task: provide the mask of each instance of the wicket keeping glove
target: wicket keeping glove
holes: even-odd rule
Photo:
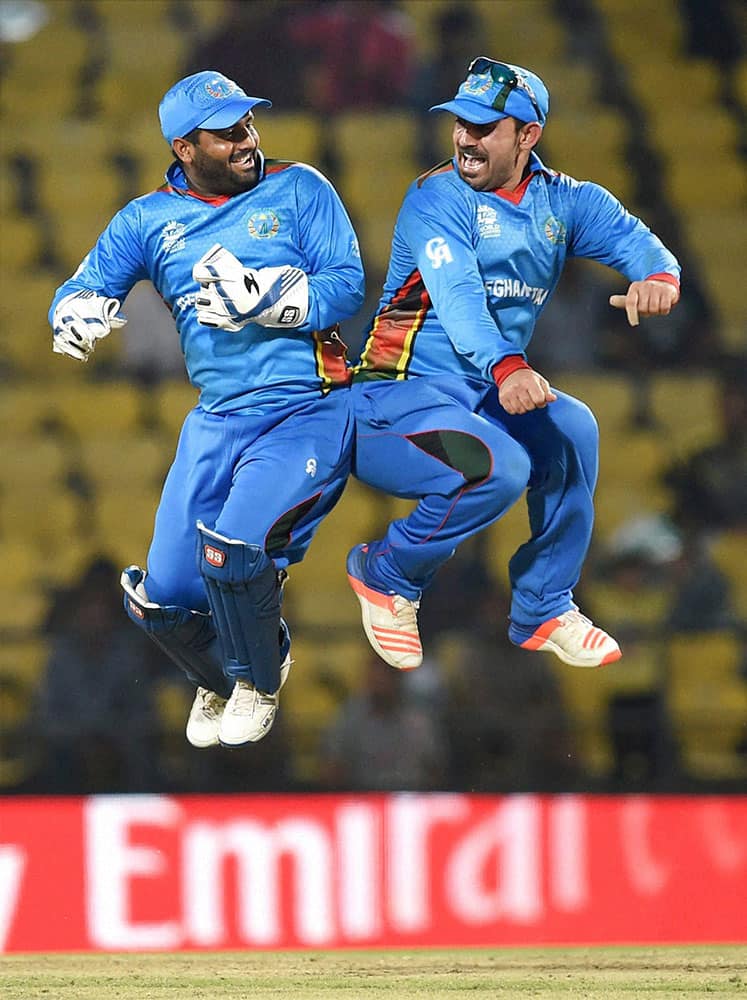
[[[112,329],[118,329],[124,326],[127,321],[126,317],[119,313],[120,303],[118,299],[105,297],[91,290],[86,290],[70,294],[61,300],[56,307],[53,316],[53,351],[81,361],[85,362],[93,351],[97,340],[106,337]]]
[[[201,286],[195,301],[198,319],[201,324],[233,332],[240,330],[250,322],[273,328],[293,328],[304,324],[308,313],[308,278],[302,270],[288,265],[255,269],[245,268],[234,255],[219,244],[215,244],[193,267],[193,277]]]

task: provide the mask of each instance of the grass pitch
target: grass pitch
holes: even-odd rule
[[[86,954],[14,955],[0,957],[0,996],[6,1000],[256,1000],[372,1000],[376,998],[420,1000],[514,1000],[568,997],[590,1000],[702,1000],[708,998],[747,1000],[747,946],[689,946],[685,947],[412,950],[317,952],[249,952],[113,955]]]

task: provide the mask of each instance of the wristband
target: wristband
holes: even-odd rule
[[[527,369],[531,370],[531,367],[521,355],[510,355],[505,357],[495,364],[491,370],[492,377],[497,387],[500,387],[507,378],[516,371],[523,369]]]

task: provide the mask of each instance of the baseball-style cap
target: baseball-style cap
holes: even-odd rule
[[[272,107],[270,100],[247,95],[241,87],[219,72],[208,70],[191,75],[179,81],[170,88],[159,103],[159,116],[162,133],[170,144],[175,137],[183,137],[198,127],[209,129],[221,129],[231,127],[252,108],[258,105]]]
[[[482,56],[477,58],[470,64],[467,79],[461,84],[454,100],[431,107],[429,111],[446,111],[474,124],[485,124],[507,117],[514,117],[523,122],[537,122],[544,126],[549,110],[549,94],[542,80],[535,74],[519,66],[501,62]]]

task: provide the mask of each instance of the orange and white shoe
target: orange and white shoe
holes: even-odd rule
[[[563,662],[580,667],[597,667],[617,661],[622,655],[619,645],[614,638],[593,623],[577,610],[573,609],[546,621],[534,631],[512,624],[509,629],[509,637],[512,642],[524,649],[554,652]]]
[[[393,592],[385,593],[372,588],[365,580],[365,557],[368,550],[367,545],[357,545],[349,553],[347,559],[348,580],[360,603],[364,630],[373,649],[386,663],[400,670],[410,670],[420,666],[423,658],[422,648],[417,623],[417,612],[420,601],[410,600]]]

